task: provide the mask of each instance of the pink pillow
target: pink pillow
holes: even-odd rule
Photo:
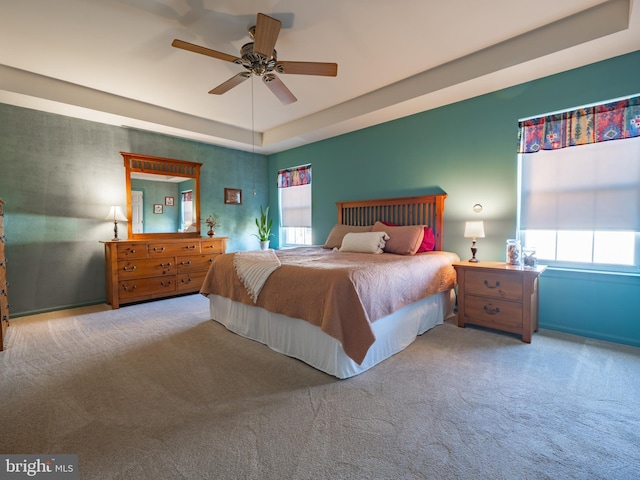
[[[385,252],[403,255],[414,255],[421,245],[424,234],[424,230],[422,226],[392,226],[386,225],[381,222],[376,222],[372,228],[372,232],[386,232],[390,237],[387,241],[384,250]]]
[[[422,242],[416,253],[421,253],[435,250],[435,235],[430,227],[426,226],[422,226],[424,227],[424,234]],[[380,222],[387,226],[397,226],[397,225],[387,222]]]
[[[435,249],[435,235],[433,231],[430,227],[424,226],[424,234],[422,242],[418,249],[417,253],[432,251]]]

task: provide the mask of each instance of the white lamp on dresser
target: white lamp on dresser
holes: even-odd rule
[[[114,237],[111,241],[119,241],[118,234],[118,230],[117,225],[119,221],[123,222],[127,222],[128,220],[124,214],[121,207],[113,205],[115,206],[111,206],[108,214],[105,218],[105,220],[112,221],[114,224]]]

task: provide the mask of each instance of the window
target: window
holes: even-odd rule
[[[536,258],[551,265],[607,270],[638,271],[640,262],[640,135],[640,97],[636,96],[607,103],[520,121],[520,142],[518,158],[519,180],[518,230],[522,245],[536,247]]]
[[[278,182],[280,217],[280,238],[283,246],[312,245],[311,200],[311,165],[304,165],[278,171]]]

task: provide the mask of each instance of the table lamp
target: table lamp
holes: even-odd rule
[[[467,221],[465,224],[464,238],[472,238],[472,247],[471,245],[472,258],[467,261],[471,262],[478,263],[478,259],[476,257],[477,250],[476,245],[476,238],[484,238],[485,236],[483,221]]]
[[[114,237],[111,241],[119,241],[118,235],[118,231],[117,226],[119,220],[124,222],[128,221],[127,217],[124,214],[120,206],[111,206],[108,214],[105,218],[105,220],[113,221],[114,225]]]

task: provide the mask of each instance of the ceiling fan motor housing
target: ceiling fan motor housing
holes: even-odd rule
[[[242,65],[256,75],[261,76],[274,70],[277,60],[277,53],[274,49],[271,57],[265,58],[264,56],[254,52],[254,42],[249,42],[241,47],[240,54],[241,52]]]

